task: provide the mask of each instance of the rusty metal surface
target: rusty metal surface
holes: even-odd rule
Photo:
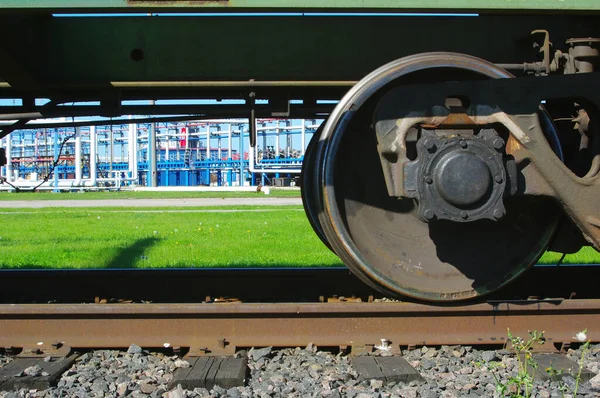
[[[322,346],[373,344],[387,338],[392,345],[453,344],[503,344],[508,328],[515,335],[526,335],[529,330],[545,331],[548,341],[558,343],[574,341],[577,331],[590,328],[589,337],[592,341],[600,341],[600,335],[592,327],[600,323],[600,300],[556,300],[541,302],[498,302],[455,307],[439,307],[408,303],[328,303],[306,304],[157,304],[71,305],[0,305],[0,345],[7,347],[37,346],[43,348],[57,342],[73,347],[125,347],[133,343],[146,347],[161,347],[166,344],[176,347],[234,348],[256,346],[296,346],[311,343]]]

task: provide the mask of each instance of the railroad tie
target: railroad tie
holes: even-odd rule
[[[223,388],[228,389],[234,387],[240,387],[245,385],[247,366],[247,357],[236,358],[229,356],[206,356],[200,357],[185,358],[190,365],[188,368],[180,368],[176,370],[173,379],[169,385],[169,389],[173,389],[180,385],[185,389],[192,390],[195,388],[204,388],[208,390],[217,385]]]
[[[75,361],[79,354],[73,354],[65,357],[51,357],[17,358],[12,361],[0,369],[0,391],[12,391],[22,389],[29,389],[44,390],[49,388],[55,386],[62,375]]]
[[[535,380],[546,380],[551,379],[553,380],[562,379],[568,375],[574,379],[578,377],[579,367],[580,365],[566,357],[557,353],[542,353],[538,354],[534,354],[534,359],[538,366],[534,368],[529,367],[527,372],[533,375]],[[597,375],[584,367],[581,372],[580,376],[580,383],[582,384],[587,382],[595,376]],[[551,367],[556,373],[556,375],[551,376],[548,371]]]
[[[352,363],[359,376],[360,381],[373,379],[377,380],[381,380],[385,382],[401,382],[408,383],[417,380],[422,380],[422,376],[403,358],[398,356],[385,357],[365,356],[357,356],[351,358]]]

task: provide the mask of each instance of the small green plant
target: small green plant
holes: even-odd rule
[[[590,342],[587,338],[587,329],[578,333],[575,337],[579,342],[583,343],[582,348],[581,346],[582,351],[581,356],[579,363],[579,368],[577,376],[575,380],[575,387],[573,392],[573,396],[576,396],[578,391],[581,378],[581,374],[583,369],[585,356],[588,350],[589,350]]]
[[[517,374],[512,376],[507,380],[502,380],[498,374],[497,369],[503,367],[507,367],[504,363],[493,361],[485,364],[492,374],[496,382],[496,390],[497,396],[515,398],[528,398],[532,396],[535,375],[538,364],[535,360],[532,355],[535,346],[539,346],[543,345],[545,341],[543,332],[534,331],[529,333],[529,339],[525,340],[520,337],[513,336],[510,330],[507,330],[508,341],[515,351],[518,364]],[[578,333],[574,338],[583,344],[582,349],[578,372],[572,394],[576,397],[579,387],[586,353],[589,350],[590,342],[587,338],[587,330]],[[551,366],[544,370],[553,378],[559,380],[560,384],[560,389],[563,398],[568,391],[568,387],[561,382],[559,377],[563,373],[562,369],[558,370]]]
[[[533,331],[529,333],[529,340],[524,340],[523,338],[513,335],[510,330],[507,330],[508,339],[507,343],[510,343],[515,351],[518,364],[517,374],[512,376],[507,380],[503,380],[498,374],[497,369],[506,367],[505,363],[494,361],[488,362],[485,366],[490,370],[496,383],[496,396],[503,397],[508,396],[512,398],[527,398],[531,397],[533,389],[535,370],[538,366],[537,362],[533,359],[532,352],[536,345],[542,345],[544,342],[544,332]]]
[[[559,388],[564,398],[566,393],[571,392],[573,396],[576,396],[579,389],[579,385],[581,380],[581,374],[583,369],[585,357],[589,347],[590,342],[587,338],[587,330],[578,333],[574,338],[583,344],[581,347],[581,357],[579,361],[579,366],[577,375],[575,378],[575,384],[573,390],[569,391],[568,387],[562,380],[560,376],[564,373],[562,369],[556,370],[552,365],[545,370],[549,374],[551,378],[557,380],[559,383]]]

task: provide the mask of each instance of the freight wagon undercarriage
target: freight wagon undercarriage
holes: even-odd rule
[[[454,301],[476,297],[495,291],[530,268],[546,249],[571,253],[588,244],[600,251],[600,185],[599,78],[600,17],[596,10],[586,14],[535,15],[531,13],[461,16],[171,16],[56,17],[42,11],[5,10],[0,15],[0,77],[0,98],[21,99],[22,105],[0,107],[0,138],[38,118],[89,116],[154,115],[161,119],[184,115],[188,118],[244,117],[251,120],[251,145],[256,145],[255,117],[324,118],[328,119],[310,144],[303,164],[302,193],[307,215],[318,236],[365,282],[390,295],[405,295],[427,301]],[[207,104],[144,105],[130,102],[165,100],[218,100]],[[71,106],[76,101],[91,104]],[[50,100],[42,106],[38,99]]]

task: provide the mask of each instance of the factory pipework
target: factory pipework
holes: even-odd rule
[[[247,174],[299,174],[301,170],[301,157],[305,151],[307,131],[313,131],[319,124],[305,121],[296,124],[268,119],[258,120],[258,134],[263,136],[262,158],[258,146],[246,148],[247,164],[244,160],[244,150],[247,128],[241,120],[233,120],[226,123],[219,121],[203,121],[182,123],[134,124],[125,124],[113,127],[114,141],[110,142],[109,129],[101,127],[77,127],[71,140],[59,146],[58,134],[71,134],[63,130],[45,133],[33,129],[13,132],[12,140],[2,139],[3,147],[8,147],[7,156],[11,161],[3,169],[3,175],[20,187],[26,189],[40,184],[43,180],[36,176],[47,174],[58,155],[52,153],[60,146],[60,161],[50,181],[43,184],[40,188],[79,188],[96,187],[102,183],[115,187],[127,182],[135,184],[139,181],[138,167],[143,167],[142,175],[146,175],[149,185],[190,185],[214,183],[214,172],[217,171],[217,183],[221,185],[221,177],[227,185],[244,182],[243,177],[238,181],[237,177]],[[170,147],[177,152],[177,160],[172,160],[165,156],[165,150]],[[286,150],[279,148],[281,134],[286,134]],[[106,168],[109,157],[114,160],[112,173]],[[138,155],[147,154],[148,158],[138,164]],[[268,146],[267,138],[277,145]],[[100,177],[101,169],[109,174]],[[176,149],[168,143],[177,142]],[[293,135],[301,136],[293,142]],[[149,139],[150,133],[154,133],[154,139]],[[55,144],[48,138],[57,139]],[[294,142],[300,145],[294,149]],[[185,164],[181,166],[185,155]]]

